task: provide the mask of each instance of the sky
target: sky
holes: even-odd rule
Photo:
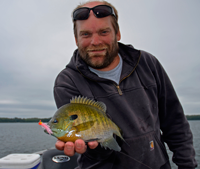
[[[29,118],[33,117],[46,118],[52,117],[56,110],[53,94],[53,88],[55,79],[58,74],[68,63],[76,47],[73,32],[73,27],[71,17],[71,13],[78,4],[85,1],[76,0],[0,0],[0,117],[5,117],[12,118],[16,117],[23,118]],[[154,55],[162,64],[170,78],[184,109],[185,115],[193,115],[200,114],[200,24],[199,20],[200,12],[200,0],[169,0],[165,1],[157,0],[108,0],[117,8],[119,15],[119,23],[122,39],[119,41],[125,44],[131,44],[137,49],[144,50]]]

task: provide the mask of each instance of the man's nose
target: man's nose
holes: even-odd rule
[[[93,34],[91,42],[92,45],[97,45],[101,44],[101,37],[97,34]]]

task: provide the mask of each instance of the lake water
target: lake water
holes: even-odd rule
[[[12,153],[31,153],[54,147],[55,143],[57,139],[44,133],[42,128],[36,123],[0,123],[0,158]],[[194,147],[196,151],[196,158],[198,162],[198,169],[200,169],[200,121],[189,121],[194,137]],[[171,163],[173,169],[177,169],[177,167],[175,164]],[[169,150],[168,152],[171,159],[172,154]]]

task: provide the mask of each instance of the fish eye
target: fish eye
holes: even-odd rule
[[[55,119],[54,121],[53,119],[53,123],[57,123],[59,122]]]
[[[78,115],[71,115],[70,118],[70,120],[74,120],[78,118]]]

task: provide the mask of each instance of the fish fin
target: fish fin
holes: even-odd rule
[[[130,147],[130,146],[124,139],[121,134],[122,133],[114,132],[115,135],[119,137],[123,142],[124,140],[124,143]]]
[[[119,137],[119,138],[125,142],[125,141],[120,132],[114,132],[115,135]]]
[[[78,125],[72,127],[75,127],[77,132],[83,131],[88,129],[92,127],[94,125],[94,121],[87,121],[89,122],[85,122]]]
[[[106,149],[107,148],[117,151],[121,151],[121,149],[117,142],[113,137],[109,137],[109,138],[100,143],[101,145],[102,146]]]
[[[101,111],[106,112],[106,106],[103,102],[95,101],[91,99],[87,99],[89,98],[82,96],[84,97],[78,96],[79,97],[76,96],[74,97],[70,100],[70,103],[79,103],[93,106],[101,110]]]
[[[120,134],[114,132],[114,134],[122,140],[126,145],[130,147],[130,146],[124,139],[121,135],[122,134],[118,135]]]

